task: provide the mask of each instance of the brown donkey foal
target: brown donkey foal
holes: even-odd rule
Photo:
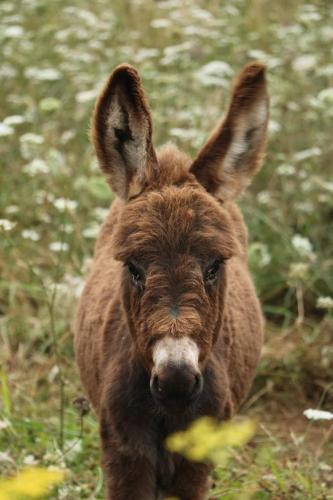
[[[166,450],[163,444],[167,435],[185,427],[196,418],[208,414],[222,421],[232,416],[248,392],[259,359],[263,338],[263,318],[247,266],[247,231],[241,214],[234,201],[259,169],[265,145],[268,116],[268,103],[264,67],[257,62],[244,67],[236,82],[226,117],[194,160],[169,144],[156,153],[152,143],[152,120],[138,74],[132,66],[122,65],[115,69],[97,102],[92,123],[92,139],[100,165],[117,197],[102,227],[96,246],[93,266],[79,305],[76,323],[76,355],[83,383],[99,419],[103,465],[108,500],[152,500],[172,496],[185,500],[202,500],[207,496],[209,465],[191,462]]]

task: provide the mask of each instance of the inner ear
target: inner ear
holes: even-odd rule
[[[127,109],[118,104],[119,109],[118,113],[119,117],[118,123],[112,120],[112,110],[111,110],[109,119],[111,127],[113,128],[116,138],[119,142],[117,149],[121,150],[123,143],[134,140],[133,135],[129,126],[129,115]]]
[[[138,181],[142,181],[144,177],[146,162],[147,164],[147,143],[151,126],[144,112],[137,111],[135,107],[136,103],[130,101],[131,92],[127,96],[122,88],[116,89],[115,94],[110,102],[110,106],[109,115],[107,119],[107,136],[120,156],[129,181],[130,181],[130,175],[136,174]]]
[[[127,199],[140,193],[151,174],[151,170],[156,167],[157,161],[155,152],[152,143],[152,121],[148,105],[144,94],[139,76],[135,69],[128,65],[120,65],[112,74],[96,104],[92,122],[92,139],[101,168],[106,174],[112,189],[121,197]]]
[[[224,121],[220,124],[197,156],[192,165],[191,170],[198,180],[207,190],[223,201],[234,198],[243,191],[250,182],[253,175],[259,170],[266,141],[266,135],[268,119],[268,100],[265,76],[265,66],[259,63],[251,63],[243,69],[235,83],[229,108]]]

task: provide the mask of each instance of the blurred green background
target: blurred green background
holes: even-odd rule
[[[333,370],[333,146],[332,139],[333,105],[333,1],[261,0],[206,1],[88,0],[20,0],[0,2],[0,163],[0,359],[1,365],[0,468],[6,475],[27,464],[58,465],[70,470],[67,481],[52,498],[102,498],[102,484],[98,461],[97,427],[93,416],[86,417],[83,427],[70,401],[81,392],[73,356],[71,324],[98,230],[113,197],[98,169],[88,137],[89,122],[95,98],[107,76],[118,63],[128,62],[138,67],[152,106],[155,145],[171,140],[194,156],[224,112],[233,78],[245,63],[259,59],[267,64],[271,107],[270,134],[265,165],[240,203],[250,231],[249,260],[267,319],[267,344],[248,408],[262,421],[273,420],[283,407],[285,419],[298,414],[302,433],[305,425],[301,411],[310,405],[333,408],[332,374]],[[282,437],[279,459],[270,437],[264,433],[265,459],[248,450],[244,464],[235,462],[236,482],[232,472],[221,471],[216,484],[226,484],[227,489],[211,498],[240,498],[242,487],[252,481],[254,498],[325,498],[332,485],[332,469],[324,473],[313,453],[304,447],[305,456],[298,460],[298,476],[281,461],[281,450],[292,454]],[[273,486],[259,486],[265,471]],[[328,430],[323,426],[312,441],[323,439]],[[326,438],[320,456],[327,456]],[[290,441],[289,426],[283,436]],[[249,463],[255,468],[249,479]],[[276,471],[270,463],[279,462]]]

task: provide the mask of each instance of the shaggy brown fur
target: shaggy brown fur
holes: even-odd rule
[[[268,107],[264,67],[257,62],[244,68],[235,85],[229,110],[223,123],[217,129],[194,161],[169,144],[156,154],[152,142],[152,121],[137,72],[129,65],[121,65],[114,71],[97,103],[92,123],[92,138],[101,167],[117,197],[103,225],[97,242],[93,266],[79,305],[76,323],[76,355],[83,383],[99,418],[103,461],[108,500],[153,500],[173,495],[183,500],[201,500],[206,498],[209,470],[208,465],[190,463],[179,455],[170,453],[164,447],[165,437],[203,415],[210,415],[222,420],[232,416],[248,392],[259,359],[263,336],[262,314],[247,267],[247,232],[240,212],[233,200],[248,184],[253,174],[259,169],[266,138]],[[181,339],[187,337],[193,357],[198,349],[198,365],[182,363],[176,369],[172,361],[159,372],[156,366],[156,350],[162,338]]]

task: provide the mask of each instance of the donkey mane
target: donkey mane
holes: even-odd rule
[[[157,154],[161,174],[158,180],[160,186],[175,184],[175,185],[184,183],[188,178],[192,160],[188,155],[181,151],[172,143],[167,143],[158,149]]]

